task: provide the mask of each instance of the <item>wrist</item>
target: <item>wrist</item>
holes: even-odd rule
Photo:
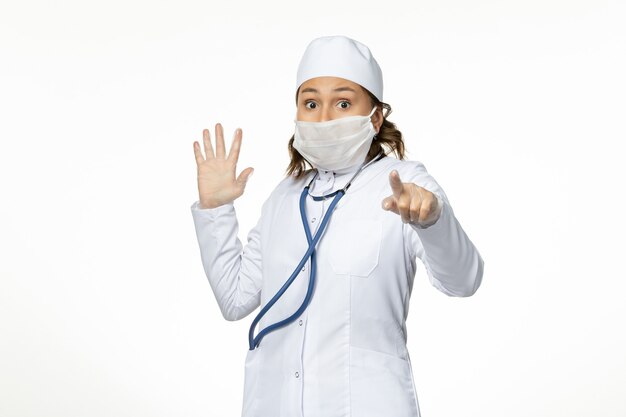
[[[201,199],[200,199],[198,204],[198,208],[203,209],[210,209],[215,208],[220,206],[220,204],[217,204],[209,201],[205,201]]]

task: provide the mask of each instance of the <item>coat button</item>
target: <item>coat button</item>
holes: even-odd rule
[[[313,224],[316,220],[316,219],[314,216],[311,221]]]
[[[303,322],[301,318],[299,321],[299,325],[302,326]]]
[[[296,371],[295,373],[295,377],[298,378],[299,378],[299,372]]]

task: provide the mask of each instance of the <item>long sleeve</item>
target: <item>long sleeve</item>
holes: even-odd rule
[[[216,208],[204,209],[199,208],[199,200],[190,205],[194,223],[204,270],[221,311],[225,319],[231,321],[242,319],[248,315],[260,305],[260,295],[262,280],[260,224],[261,219],[248,235],[248,242],[244,248],[238,237],[238,223],[233,203],[220,206]]]
[[[431,284],[446,295],[460,297],[467,297],[473,295],[479,287],[482,281],[484,262],[479,252],[467,235],[456,218],[452,208],[443,190],[435,180],[427,172],[423,164],[418,163],[413,172],[412,181],[432,192],[438,197],[441,211],[439,217],[435,223],[426,227],[415,225],[409,223],[405,225],[409,234],[411,250],[415,251],[414,255],[420,258],[425,266]]]

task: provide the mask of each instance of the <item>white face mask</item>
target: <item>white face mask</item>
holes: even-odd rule
[[[314,168],[325,170],[336,170],[353,166],[362,163],[365,159],[376,131],[370,119],[376,110],[375,106],[368,116],[349,116],[322,122],[311,122],[295,120],[295,132],[293,146]]]

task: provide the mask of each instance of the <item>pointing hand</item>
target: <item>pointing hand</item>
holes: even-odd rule
[[[198,172],[198,184],[200,208],[214,208],[229,203],[242,195],[247,181],[253,171],[252,167],[245,168],[236,178],[236,165],[238,160],[242,138],[242,130],[236,129],[228,156],[225,153],[225,145],[222,126],[218,122],[215,127],[216,135],[215,146],[216,150],[215,155],[212,147],[208,128],[203,130],[203,139],[206,158],[203,156],[198,141],[193,142],[194,151]]]
[[[440,215],[442,207],[440,206],[436,195],[422,187],[412,183],[402,183],[398,172],[394,169],[389,176],[389,180],[393,194],[382,201],[382,208],[386,210],[391,211],[399,215],[404,223],[409,223],[429,226],[435,223],[438,219]]]

